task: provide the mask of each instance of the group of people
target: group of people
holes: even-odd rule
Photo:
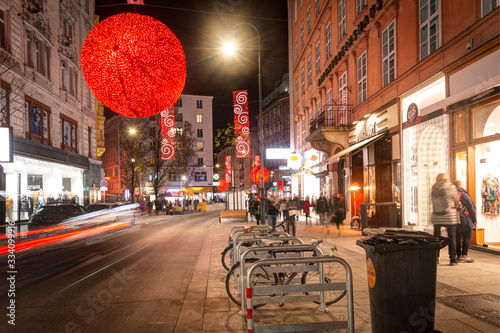
[[[182,201],[178,199],[174,201],[167,200],[163,200],[159,198],[153,201],[147,201],[143,198],[140,202],[140,206],[141,214],[150,213],[156,213],[157,216],[161,212],[167,214],[171,213],[173,207],[184,207],[186,211],[191,209],[189,207],[193,206],[193,210],[196,211],[198,210],[199,200],[198,198],[192,199],[185,199]]]
[[[316,201],[312,201],[308,195],[303,201],[296,195],[291,198],[279,198],[273,195],[263,199],[259,195],[254,199],[250,199],[249,204],[249,208],[250,214],[256,218],[257,224],[261,224],[261,206],[263,201],[265,202],[267,222],[270,226],[275,227],[279,216],[288,221],[287,231],[295,236],[296,228],[295,222],[302,213],[305,217],[305,221],[307,225],[312,225],[312,220],[311,215],[314,209],[319,217],[315,224],[326,228],[328,222],[336,224],[338,231],[345,218],[345,200],[341,194],[334,195],[332,199],[328,200],[322,193]],[[295,214],[295,219],[291,221],[287,219]]]
[[[454,266],[461,262],[475,262],[468,254],[472,231],[477,227],[476,209],[473,201],[469,193],[465,190],[461,181],[457,180],[451,182],[449,176],[444,173],[437,174],[436,183],[432,186],[431,195],[433,210],[431,217],[431,221],[434,227],[434,236],[440,236],[442,227],[446,227],[449,240],[448,249],[450,261],[450,265]]]

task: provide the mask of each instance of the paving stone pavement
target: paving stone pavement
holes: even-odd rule
[[[246,332],[246,317],[239,315],[240,308],[228,298],[225,288],[226,271],[221,264],[221,253],[227,244],[229,230],[237,225],[253,225],[255,222],[228,222],[218,223],[218,218],[214,215],[214,222],[204,241],[204,248],[198,260],[196,272],[192,279],[175,332],[202,332],[207,333]],[[305,221],[298,221],[297,235],[307,243],[314,239],[322,238],[326,246],[331,247],[335,245],[338,250],[338,255],[348,262],[353,272],[353,285],[355,324],[355,332],[371,332],[369,289],[367,278],[365,250],[356,245],[356,240],[363,238],[360,231],[353,230],[343,225],[339,233],[335,227],[323,228],[317,225],[305,225]],[[500,296],[500,257],[495,254],[471,251],[470,256],[475,259],[475,263],[461,263],[455,267],[443,263],[438,265],[437,274],[437,299],[444,297],[451,297],[455,294],[468,295],[492,295],[497,298]],[[444,333],[451,332],[500,332],[499,309],[483,309],[493,315],[496,325],[492,325],[471,315],[444,305],[438,301],[436,305],[435,318],[435,329]],[[281,306],[269,304],[254,311],[254,320],[256,324],[279,324],[305,318],[322,321],[323,314],[317,310],[315,304],[298,303]],[[346,304],[345,298],[328,308],[330,318],[345,320]],[[441,258],[447,257],[447,249],[443,248]],[[330,332],[348,332],[344,329]],[[212,214],[207,215],[210,219]]]

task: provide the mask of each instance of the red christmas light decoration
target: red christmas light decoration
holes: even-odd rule
[[[229,182],[224,179],[221,179],[219,183],[221,184],[217,186],[217,187],[219,191],[219,192],[223,192],[229,189],[230,184],[229,183]]]
[[[171,30],[161,22],[151,17],[134,13],[122,13],[107,18],[93,28],[89,33],[83,45],[81,53],[81,64],[86,83],[98,100],[115,112],[127,117],[138,118],[151,116],[159,113],[174,104],[180,96],[184,87],[186,75],[186,65],[184,52],[179,41]]]
[[[261,183],[261,171],[260,166],[256,166],[251,170],[250,177],[251,179],[254,183],[259,184]],[[269,171],[264,166],[264,182],[266,182],[269,178]]]

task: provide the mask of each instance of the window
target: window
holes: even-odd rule
[[[198,142],[197,145],[197,151],[203,151],[203,142]]]
[[[302,22],[300,30],[301,44],[301,50],[304,46],[304,26]]]
[[[207,181],[207,176],[206,172],[195,172],[195,181],[201,182],[202,181]]]
[[[295,89],[295,103],[298,103],[299,99],[299,82],[300,81],[296,80]]]
[[[4,11],[0,9],[0,47],[4,49],[6,49],[6,30],[5,11]]]
[[[307,10],[307,34],[309,35],[311,31],[311,18],[310,5]]]
[[[73,39],[74,23],[73,21],[67,18],[62,18],[61,23],[62,27],[61,31],[62,29],[61,41],[64,46],[68,46],[72,44],[73,43]]]
[[[301,74],[301,91],[302,89],[301,94],[304,95],[305,93],[305,74],[304,69],[302,69]]]
[[[358,104],[360,104],[364,102],[367,98],[367,69],[366,50],[357,60],[357,69],[358,91]]]
[[[310,127],[313,120],[313,112],[312,107],[308,112],[308,117],[309,125]]]
[[[31,140],[47,144],[51,143],[50,142],[50,110],[44,106],[37,102],[29,100],[25,101],[25,132],[27,137]]]
[[[315,0],[315,11],[316,19],[319,15],[320,8],[319,1],[319,0]]]
[[[309,57],[307,62],[308,72],[308,86],[311,86],[312,84],[312,59],[313,58]]]
[[[295,44],[295,57],[297,61],[298,59],[298,37],[296,37]]]
[[[88,127],[88,156],[91,157],[93,156],[91,154],[92,150],[92,144],[91,146],[92,138],[92,128],[90,127]]]
[[[499,0],[482,0],[482,16],[485,16],[491,12],[497,7],[499,6]]]
[[[345,0],[341,0],[339,3],[338,7],[339,33],[339,42],[346,34],[346,17]]]
[[[390,82],[394,81],[396,73],[395,72],[395,22],[392,22],[382,33],[382,46],[383,78],[383,86],[387,86]]]
[[[204,162],[203,164],[203,158],[198,158],[197,161],[198,165],[197,163],[197,166],[203,166]]]
[[[316,103],[316,114],[319,115],[321,114],[321,110],[322,106],[321,99],[319,99]]]
[[[203,123],[203,115],[201,114],[197,114],[197,123]]]
[[[366,5],[366,0],[356,0],[356,14],[359,15]]]
[[[302,145],[306,144],[305,143],[306,126],[305,123],[305,117],[302,117],[301,123],[302,127]]]
[[[182,107],[182,98],[179,98],[175,103],[175,105],[173,106],[178,107]]]
[[[425,59],[428,55],[432,53],[438,49],[440,45],[439,36],[439,0],[420,0],[420,54],[421,60]]]
[[[66,117],[61,115],[60,123],[61,141],[61,148],[65,150],[69,150],[77,152],[77,124],[73,121]]]
[[[197,136],[198,138],[202,138],[203,136],[203,129],[197,129]]]
[[[318,41],[316,45],[315,51],[316,59],[316,74],[319,74],[320,72],[320,42]]]
[[[50,52],[50,48],[48,47],[48,43],[42,40],[42,38],[37,38],[34,32],[28,31],[26,35],[26,47],[27,65],[45,76],[49,77]]]
[[[9,101],[10,89],[8,88],[8,84],[3,82],[4,81],[0,81],[1,86],[0,87],[0,126],[4,125],[5,126],[10,124],[9,118],[10,114],[9,109]]]
[[[331,56],[331,23],[328,23],[327,27],[325,29],[325,61],[329,59]]]
[[[198,109],[199,109],[203,108],[202,100],[197,100],[196,104]]]
[[[181,113],[175,113],[175,122],[183,122],[183,114]]]
[[[77,69],[73,65],[69,65],[69,62],[65,61],[61,61],[61,74],[62,84],[61,89],[66,92],[76,97],[77,95],[77,91],[78,73]]]
[[[300,146],[300,125],[297,121],[296,130],[296,148],[297,150]]]

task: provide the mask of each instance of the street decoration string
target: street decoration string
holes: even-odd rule
[[[235,135],[236,143],[236,157],[239,158],[250,157],[250,133],[249,122],[248,99],[248,93],[245,89],[240,91],[233,91],[233,98],[234,120]]]

